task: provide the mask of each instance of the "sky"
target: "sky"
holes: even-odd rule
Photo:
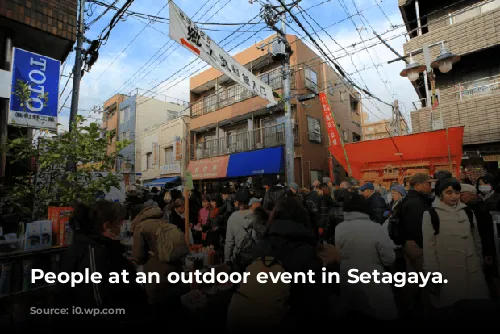
[[[373,35],[375,31],[399,53],[403,53],[403,45],[406,41],[405,30],[396,0],[302,0],[292,11],[324,51],[337,61],[354,82],[385,102],[392,103],[397,98],[403,115],[409,123],[409,114],[418,98],[410,81],[398,75],[405,65],[402,61],[387,63],[397,57]],[[134,91],[145,92],[159,99],[176,102],[189,100],[189,77],[209,67],[202,60],[198,60],[192,65],[184,67],[197,58],[189,51],[168,38],[168,21],[150,21],[130,15],[126,17],[114,27],[107,42],[100,47],[99,58],[90,71],[82,78],[79,103],[79,114],[88,117],[90,121],[100,120],[103,116],[90,110],[102,108],[103,102],[117,93],[129,94]],[[176,4],[196,22],[235,23],[258,22],[258,24],[236,25],[200,25],[208,35],[232,55],[274,34],[258,16],[264,0],[175,0]],[[85,22],[89,26],[85,34],[87,40],[93,40],[106,28],[115,12],[111,10],[94,22],[106,8],[91,2],[86,5]],[[137,0],[129,7],[130,11],[167,18],[169,14],[167,0]],[[362,101],[363,110],[368,112],[370,122],[391,117],[391,107],[366,96]],[[58,118],[63,130],[68,128],[72,83],[71,79],[60,100],[61,111]],[[287,17],[287,33],[297,35],[319,55],[319,51],[292,18]],[[60,93],[65,85],[74,63],[74,51],[63,65]],[[226,37],[238,29],[237,33],[221,43]],[[116,6],[120,7],[126,0],[118,0]],[[102,0],[108,4],[114,0]],[[279,3],[275,0],[270,0],[274,5]]]

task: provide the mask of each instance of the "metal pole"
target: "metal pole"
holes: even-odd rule
[[[290,185],[294,180],[294,159],[295,155],[293,126],[292,121],[291,98],[290,75],[290,58],[287,50],[285,48],[285,60],[283,66],[284,78],[283,87],[284,91],[285,113],[285,147],[287,184]],[[282,37],[286,39],[286,25],[285,8],[283,7],[284,10],[281,16],[281,23]],[[284,42],[286,46],[286,40]]]
[[[73,87],[71,104],[71,108],[69,120],[69,128],[70,132],[76,130],[76,124],[75,124],[78,112],[78,108],[80,85],[81,80],[82,58],[82,53],[84,37],[84,12],[85,0],[80,0],[80,4],[78,21],[77,36],[77,42],[75,58],[75,63],[73,71]]]
[[[0,182],[5,183],[6,165],[6,149],[8,134],[9,105],[9,99],[0,99],[0,141],[1,160],[0,163]],[[9,71],[11,70],[12,54],[12,40],[7,31],[4,31],[3,48],[4,46],[4,59],[1,68],[2,69]]]
[[[399,109],[398,102],[397,98],[394,102],[394,108],[396,124],[396,130],[397,136],[401,136],[402,135],[401,130],[401,115]]]
[[[415,0],[415,8],[417,20],[418,34],[419,36],[422,35],[421,20],[420,21],[419,5],[419,1],[417,0]]]

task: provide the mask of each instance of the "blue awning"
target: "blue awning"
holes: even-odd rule
[[[277,174],[284,173],[284,161],[283,154],[284,150],[282,146],[279,147],[262,149],[260,150],[239,153],[231,155],[229,159],[226,177],[239,177],[269,174]]]
[[[159,186],[163,187],[167,183],[169,183],[179,181],[180,177],[178,176],[174,177],[162,178],[144,184],[144,186],[148,187]]]

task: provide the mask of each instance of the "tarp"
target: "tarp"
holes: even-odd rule
[[[233,154],[230,156],[227,171],[227,177],[239,177],[269,174],[279,174],[284,172],[283,146],[278,147],[269,148],[252,151]]]
[[[362,176],[362,169],[371,164],[398,164],[439,159],[447,159],[449,155],[452,161],[456,163],[456,172],[459,176],[462,152],[464,127],[453,127],[446,129],[440,130],[381,139],[365,141],[344,145],[347,154],[347,158],[352,170],[352,176],[359,180]],[[342,165],[345,170],[348,170],[348,165],[341,146],[331,146],[329,150],[338,162]]]
[[[229,156],[221,156],[207,159],[203,159],[190,162],[187,171],[191,172],[193,180],[210,179],[225,178],[228,164]]]
[[[165,186],[166,183],[169,183],[177,181],[179,178],[179,176],[175,176],[177,177],[160,178],[153,181],[147,182],[149,183],[144,184],[144,186],[149,187],[158,186],[162,187]]]

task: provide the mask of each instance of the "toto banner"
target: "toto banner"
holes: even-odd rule
[[[13,56],[12,77],[12,82],[9,112],[9,124],[21,127],[40,128],[52,130],[57,130],[57,122],[59,95],[60,61],[54,59],[23,50],[18,48],[14,48]]]

